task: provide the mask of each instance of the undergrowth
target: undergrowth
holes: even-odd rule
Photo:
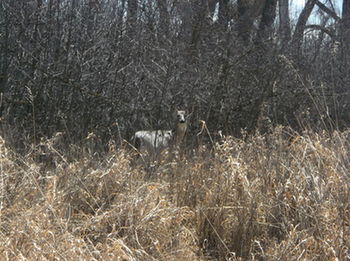
[[[211,148],[202,146],[195,150],[176,154],[169,152],[153,165],[135,160],[135,153],[126,146],[119,148],[110,144],[108,154],[98,156],[93,151],[71,146],[69,150],[55,148],[50,140],[44,140],[25,155],[20,155],[11,150],[4,139],[0,138],[0,204],[0,260],[236,260],[348,260],[350,243],[350,190],[349,158],[350,146],[348,132],[316,133],[288,136],[284,127],[277,127],[271,134],[248,136],[242,139],[225,137]]]

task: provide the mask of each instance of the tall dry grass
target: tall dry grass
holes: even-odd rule
[[[0,222],[0,260],[7,260],[325,260],[350,260],[350,215],[349,132],[321,133],[305,133],[292,139],[286,133],[286,129],[278,126],[271,134],[247,136],[243,139],[226,137],[212,148],[201,147],[194,151],[170,157],[166,156],[151,167],[134,160],[132,152],[126,148],[117,149],[111,145],[108,154],[99,157],[76,146],[74,154],[56,149],[52,146],[52,140],[44,141],[25,156],[16,155],[0,138],[1,203]]]

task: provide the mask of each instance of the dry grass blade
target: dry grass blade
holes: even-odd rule
[[[0,137],[1,202],[0,217],[0,259],[83,260],[252,260],[260,259],[273,260],[349,260],[350,232],[349,154],[350,146],[347,132],[321,133],[306,133],[291,140],[284,128],[278,127],[268,135],[255,135],[242,140],[226,136],[213,150],[203,148],[190,158],[185,155],[175,158],[164,159],[154,166],[151,177],[142,164],[134,164],[130,150],[112,148],[102,159],[91,157],[91,152],[84,154],[78,159],[69,160],[64,150],[50,150],[52,140],[42,141],[48,152],[52,151],[54,167],[49,162],[41,161],[37,153],[30,153],[24,159],[9,149]]]

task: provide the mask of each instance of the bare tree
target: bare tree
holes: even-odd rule
[[[314,103],[304,97],[317,94],[317,86],[323,86],[325,110],[336,112],[338,108],[347,108],[346,87],[349,81],[349,0],[343,0],[343,14],[339,14],[334,1],[308,0],[294,27],[289,20],[289,0],[240,0],[236,1],[218,0],[184,1],[161,0],[157,1],[141,0],[71,0],[31,0],[2,0],[0,4],[0,88],[3,110],[1,128],[11,130],[14,143],[21,143],[21,137],[32,141],[65,131],[68,143],[80,142],[90,133],[94,133],[105,142],[111,138],[127,138],[138,129],[170,129],[168,116],[175,106],[190,108],[194,111],[192,120],[206,119],[210,130],[221,129],[224,134],[239,134],[241,128],[255,129],[264,106],[268,108],[268,116],[274,124],[289,124],[294,127],[298,125],[297,114],[308,108],[315,108]],[[319,11],[313,14],[322,22],[306,23],[316,5]],[[190,124],[189,135],[195,126]],[[277,11],[280,19],[275,19]]]

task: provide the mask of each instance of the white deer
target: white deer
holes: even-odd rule
[[[176,110],[176,124],[173,130],[169,130],[139,131],[136,132],[133,138],[135,143],[135,147],[138,149],[141,154],[155,155],[159,153],[164,149],[173,146],[179,146],[183,140],[188,126],[187,121],[186,112],[183,110]]]

